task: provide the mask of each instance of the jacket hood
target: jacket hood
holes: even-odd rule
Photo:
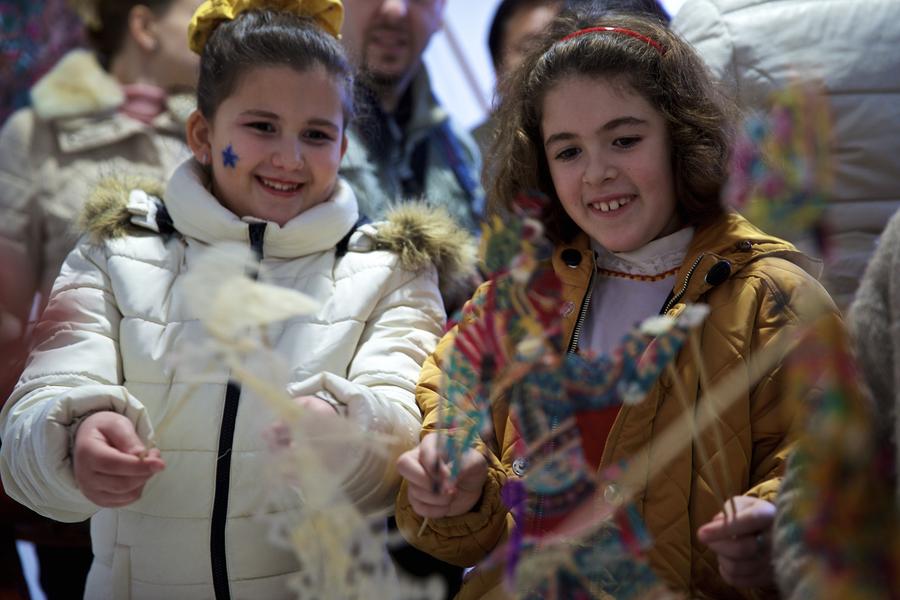
[[[175,169],[166,187],[164,201],[175,229],[181,234],[208,244],[225,242],[250,243],[250,224],[264,221],[250,216],[238,216],[221,204],[210,191],[209,171],[191,157]],[[266,222],[260,249],[264,257],[290,259],[322,252],[335,247],[354,227],[359,217],[356,196],[346,183],[338,179],[331,197],[294,217],[282,225],[274,222]]]
[[[43,120],[65,119],[113,112],[125,102],[124,92],[120,83],[101,67],[94,54],[90,51],[77,49],[69,52],[43,77],[30,90],[32,106],[36,114]],[[190,114],[196,108],[196,97],[190,93],[177,93],[166,96],[166,111],[153,122],[155,128],[183,135],[183,128]],[[135,122],[131,128],[123,127],[122,135],[132,129],[140,130],[142,126]]]
[[[767,257],[780,258],[795,264],[815,278],[820,276],[822,269],[821,261],[806,256],[791,243],[763,232],[739,214],[730,212],[703,226],[698,226],[688,248],[684,261],[677,274],[672,305],[696,302],[708,290],[739,274],[746,267],[759,259]],[[571,285],[582,293],[593,267],[591,258],[592,252],[588,236],[582,232],[571,243],[557,246],[553,259],[555,271],[565,285]]]
[[[377,247],[388,250],[398,255],[403,268],[412,271],[417,271],[431,263],[437,268],[442,294],[445,298],[454,297],[458,294],[468,294],[471,290],[471,281],[476,271],[477,249],[473,236],[458,224],[444,208],[431,206],[418,202],[409,202],[396,205],[386,213],[384,222],[376,224],[375,242]]]
[[[457,288],[468,290],[470,279],[476,271],[477,250],[474,238],[457,224],[445,209],[420,203],[398,204],[388,212],[384,221],[360,227],[349,245],[351,251],[385,250],[398,255],[402,268],[416,272],[433,263],[439,274],[442,287],[451,291]],[[166,182],[145,177],[112,177],[100,181],[89,197],[80,219],[81,228],[96,243],[120,237],[141,229],[159,231],[157,216],[164,204],[162,199],[166,194]],[[172,214],[175,229],[191,236],[191,232],[183,230],[186,223],[189,229],[193,226],[179,217],[181,206],[166,206],[166,210]],[[216,204],[218,208],[227,213],[238,227],[247,225],[220,205]],[[341,182],[338,193],[352,198],[352,191]],[[350,216],[355,219],[357,214],[354,210]],[[189,183],[182,180],[182,187]],[[188,168],[186,163],[180,171]]]
[[[692,302],[713,287],[738,274],[748,265],[764,257],[774,257],[783,259],[795,264],[817,279],[821,275],[822,263],[803,254],[791,243],[763,232],[739,214],[730,212],[712,222],[698,228],[689,246],[685,260],[677,275],[675,292],[681,302]]]
[[[89,196],[79,220],[80,229],[89,236],[94,243],[100,244],[105,240],[119,238],[140,227],[135,218],[143,210],[144,216],[149,206],[139,206],[138,195],[131,193],[137,191],[143,192],[142,197],[152,196],[161,198],[165,187],[164,181],[147,177],[138,177],[118,176],[105,178],[99,181]]]
[[[85,50],[73,50],[65,55],[50,71],[33,86],[30,93],[33,107],[37,115],[45,120],[114,110],[124,102],[124,94],[119,83],[100,66],[92,52]]]

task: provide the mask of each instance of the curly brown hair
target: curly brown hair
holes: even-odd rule
[[[671,147],[672,170],[679,214],[685,224],[699,225],[723,214],[720,195],[725,182],[736,108],[718,88],[703,62],[690,45],[656,19],[638,15],[579,11],[561,13],[521,66],[500,82],[499,127],[483,173],[484,188],[489,191],[489,209],[495,213],[507,211],[517,195],[538,191],[553,200],[544,220],[548,235],[555,242],[569,242],[580,230],[565,212],[555,192],[543,146],[541,126],[544,99],[549,91],[567,77],[585,77],[601,79],[630,87],[661,113],[666,121]],[[567,35],[586,28],[600,26],[624,28],[640,34],[658,43],[663,51],[648,42],[626,34],[604,31],[587,34],[564,40]]]

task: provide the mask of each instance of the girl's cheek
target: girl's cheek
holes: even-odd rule
[[[241,136],[234,141],[235,148],[240,147],[247,156],[266,156],[268,146],[274,147],[275,144],[252,134],[246,134]]]
[[[557,192],[565,185],[563,175],[562,177],[562,172],[557,164],[550,162],[548,168],[551,180],[553,183],[555,188],[557,188]]]

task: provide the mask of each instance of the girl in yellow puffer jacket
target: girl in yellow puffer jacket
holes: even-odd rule
[[[618,406],[599,415],[575,415],[587,463],[601,471],[628,460],[630,476],[599,491],[609,503],[624,496],[633,500],[654,542],[648,553],[651,567],[668,588],[697,597],[736,598],[773,592],[770,541],[774,506],[794,413],[780,361],[756,378],[751,371],[754,356],[773,343],[777,331],[801,325],[798,304],[810,298],[825,306],[826,318],[838,319],[834,306],[813,275],[817,266],[788,243],[764,233],[720,204],[730,146],[731,113],[692,48],[658,22],[636,16],[563,14],[517,70],[505,80],[499,112],[500,128],[486,173],[494,208],[509,209],[517,195],[535,189],[550,197],[551,206],[543,224],[555,247],[551,265],[562,284],[561,326],[569,352],[607,354],[633,325],[655,314],[678,316],[690,302],[708,304],[710,314],[697,333],[698,347],[681,350],[672,371],[663,375],[640,403]],[[508,482],[527,475],[529,468],[515,450],[521,436],[510,416],[509,399],[501,398],[491,404],[492,433],[459,460],[459,475],[450,486],[445,480],[438,417],[447,360],[456,338],[468,325],[466,318],[443,339],[424,367],[416,396],[426,425],[420,445],[399,458],[399,470],[405,479],[398,500],[398,522],[408,541],[450,563],[473,566],[509,537],[514,520],[499,491]],[[717,412],[716,423],[679,448],[662,447],[662,435],[688,411],[699,415],[710,406],[702,393],[735,374],[742,374],[737,401]],[[459,597],[502,597],[498,569],[475,568]],[[539,522],[527,527],[538,534],[552,534],[559,523]],[[475,295],[485,295],[489,282]]]

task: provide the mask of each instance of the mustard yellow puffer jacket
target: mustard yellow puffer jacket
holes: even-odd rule
[[[796,415],[795,404],[787,399],[787,381],[779,364],[753,385],[747,380],[737,387],[748,390],[718,417],[717,425],[723,439],[721,448],[709,427],[701,436],[706,453],[698,452],[697,443],[685,444],[662,472],[650,479],[649,468],[662,454],[655,441],[684,412],[668,372],[662,376],[642,403],[622,407],[605,444],[600,469],[627,459],[637,459],[636,479],[621,482],[635,498],[637,507],[655,542],[648,555],[652,567],[668,586],[694,597],[735,598],[768,594],[766,590],[738,590],[727,585],[718,574],[716,556],[696,539],[696,530],[723,508],[713,490],[722,490],[727,497],[744,494],[775,501]],[[748,372],[748,359],[766,347],[779,330],[799,324],[796,308],[799,298],[805,294],[825,304],[828,318],[839,319],[838,311],[812,273],[818,266],[788,243],[765,234],[738,215],[729,214],[696,231],[677,279],[675,292],[666,314],[678,315],[688,303],[707,303],[711,310],[699,333],[705,370],[713,386],[731,371]],[[509,419],[509,405],[502,401],[491,407],[496,442],[488,443],[489,472],[481,502],[466,515],[430,520],[421,535],[416,535],[423,520],[410,508],[405,482],[398,496],[397,519],[401,529],[413,545],[450,563],[466,566],[475,565],[506,537],[514,521],[500,498],[500,489],[514,473],[512,465],[517,432]],[[552,265],[563,284],[564,331],[571,341],[591,277],[594,259],[584,236],[571,245],[556,248]],[[442,364],[454,342],[456,329],[444,336],[434,354],[424,364],[416,399],[424,416],[423,434],[436,427]],[[475,569],[468,577],[459,598],[504,598],[498,570]],[[677,356],[676,369],[694,414],[705,409],[698,403],[701,393],[700,370],[689,349]],[[700,455],[712,455],[717,448],[726,455],[729,475],[723,478],[720,458],[713,464],[701,462]]]

